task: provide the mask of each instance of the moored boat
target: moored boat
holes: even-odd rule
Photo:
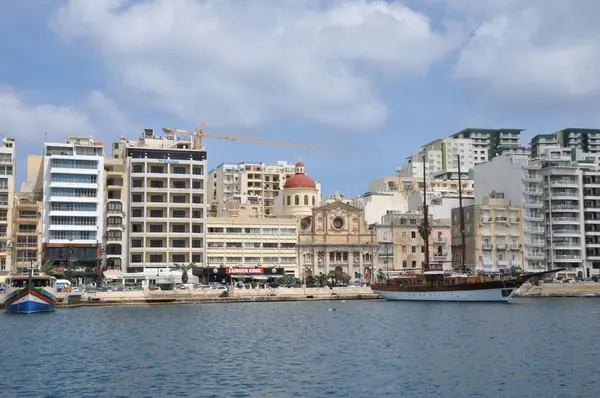
[[[7,279],[4,305],[6,313],[27,314],[41,312],[50,312],[55,310],[56,304],[56,278],[45,275],[19,275],[15,276],[11,276]]]
[[[464,274],[449,273],[433,266],[421,274],[403,276],[381,283],[372,285],[372,290],[383,298],[392,301],[441,301],[464,302],[506,302],[510,300],[521,286],[529,279],[539,277],[549,273],[557,272],[557,270],[535,273],[504,279],[495,279],[485,276],[471,276]]]

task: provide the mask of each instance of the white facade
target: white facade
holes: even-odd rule
[[[101,247],[104,225],[104,146],[88,137],[69,137],[66,143],[46,143],[44,147],[44,167],[42,241],[46,252],[45,259],[56,262],[66,261],[66,249],[68,249],[69,261],[73,260],[81,264],[87,262],[90,266],[97,262]]]
[[[273,165],[261,163],[222,163],[208,174],[208,195],[210,216],[236,216],[240,215],[273,217],[274,213],[275,200],[279,195],[287,179],[295,174],[295,165],[280,161]]]
[[[206,189],[206,152],[204,148],[196,148],[193,141],[186,139],[175,140],[172,136],[156,136],[153,129],[144,129],[143,134],[139,141],[129,141],[123,138],[116,146],[118,156],[125,164],[124,178],[127,198],[123,218],[108,213],[107,234],[112,230],[123,230],[127,237],[125,251],[129,254],[127,260],[122,266],[122,270],[130,274],[142,274],[147,276],[166,275],[177,264],[193,264],[201,266],[206,264],[206,226],[207,212]]]
[[[15,187],[16,163],[16,148],[14,139],[10,138],[3,138],[0,150],[0,275],[4,273],[8,273],[13,265],[13,254],[16,248],[15,243],[10,239],[13,234],[13,212]]]
[[[434,195],[428,195],[428,214],[434,221],[443,220],[451,220],[451,213],[453,208],[458,208],[460,201],[458,195],[450,195],[446,194],[438,195],[432,194]],[[408,198],[408,211],[413,212],[422,212],[423,206],[423,196],[421,192],[415,192]],[[463,195],[462,202],[463,207],[469,206],[474,204],[474,196]]]
[[[382,191],[378,192],[369,192],[354,198],[350,201],[351,205],[364,210],[365,223],[368,225],[374,224],[380,222],[383,216],[389,211],[407,212],[408,208],[408,203],[403,193],[397,192]]]
[[[600,211],[600,176],[597,155],[583,154],[579,151],[572,152],[572,148],[544,147],[538,159],[528,161],[522,157],[515,158],[501,156],[484,165],[478,166],[475,171],[476,191],[476,200],[492,191],[503,192],[506,199],[523,207],[523,224],[525,266],[532,271],[547,269],[566,268],[565,275],[587,277],[594,274],[600,274]]]
[[[207,236],[207,260],[208,266],[235,267],[280,267],[285,269],[285,274],[300,277],[297,258],[298,228],[298,219],[270,218],[224,217],[209,217],[208,221]]]

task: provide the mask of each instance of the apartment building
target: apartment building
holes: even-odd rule
[[[540,134],[533,137],[530,142],[530,158],[535,159],[540,158],[545,151],[546,148],[556,147],[560,145],[557,136],[554,134]]]
[[[468,139],[472,140],[473,152],[473,160],[476,165],[493,159],[494,157],[502,155],[519,155],[526,154],[527,150],[520,144],[520,135],[523,129],[494,129],[466,128],[452,135],[451,138],[458,139]]]
[[[13,261],[13,242],[11,241],[13,225],[13,204],[15,189],[16,162],[15,158],[16,154],[16,149],[15,140],[11,138],[3,138],[0,150],[0,274],[7,274],[11,269]]]
[[[278,196],[283,188],[286,181],[295,175],[295,165],[280,161],[273,165],[258,163],[241,162],[236,164],[221,164],[209,173],[208,181],[209,215],[219,217],[244,215],[249,216],[274,217],[274,198]]]
[[[386,176],[371,181],[369,185],[369,192],[402,192],[407,200],[414,192],[422,191],[423,187],[423,182],[422,178],[414,177],[392,176]],[[429,197],[440,197],[445,195],[458,193],[458,180],[445,179],[427,179],[427,189]],[[473,179],[462,179],[462,190],[464,196],[473,196],[475,187]]]
[[[379,247],[377,259],[377,267],[387,273],[392,272],[404,271],[421,272],[423,263],[425,259],[425,243],[419,231],[423,223],[423,215],[420,213],[411,213],[392,211],[388,211],[382,218],[380,223],[373,226],[376,232],[376,237]],[[433,238],[430,234],[430,261],[436,261],[432,254],[438,252],[431,243],[433,242]],[[430,220],[431,225],[434,220]],[[440,238],[440,244],[443,239]]]
[[[593,274],[600,274],[600,259],[597,255],[600,242],[600,221],[596,221],[598,216],[596,207],[600,205],[596,195],[600,193],[597,188],[600,154],[587,154],[578,149],[558,146],[549,146],[544,148],[537,159],[533,160],[500,157],[485,165],[477,166],[475,171],[476,191],[476,200],[481,194],[479,186],[495,189],[504,188],[505,197],[522,206],[524,223],[523,228],[525,265],[529,270],[536,271],[547,269],[566,268],[563,276],[589,276]]]
[[[31,192],[16,192],[15,196],[13,210],[13,226],[12,242],[13,266],[11,271],[18,272],[33,267],[37,267],[41,264],[42,246],[42,203],[41,192],[37,193]]]
[[[105,229],[102,236],[102,259],[103,269],[108,272],[127,272],[126,264],[128,263],[127,227],[128,187],[128,180],[125,171],[125,164],[122,159],[113,157],[105,160],[104,168],[105,180]]]
[[[468,269],[489,272],[496,272],[509,271],[511,267],[523,266],[522,215],[522,208],[505,199],[503,193],[497,192],[483,199],[481,203],[469,206],[463,208],[464,218],[464,230],[465,256],[464,261]],[[458,270],[462,264],[462,240],[460,216],[460,208],[454,208],[452,212],[452,251],[453,267]]]
[[[166,273],[176,264],[205,264],[206,240],[206,150],[190,137],[177,139],[176,135],[156,134],[153,129],[146,128],[138,141],[130,141],[124,138],[113,145],[113,158],[122,161],[123,171],[111,164],[110,174],[106,181],[114,181],[109,191],[115,193],[112,199],[108,197],[107,208],[107,241],[114,245],[116,251],[107,253],[107,266],[118,270],[118,259],[122,260],[120,268],[130,274],[154,276]],[[123,253],[129,254],[127,260],[117,252],[119,243]],[[123,205],[123,212],[119,214],[119,202]],[[117,199],[119,190],[123,199]],[[119,231],[122,237],[119,241]]]
[[[423,146],[423,149],[428,152],[431,151],[437,154],[441,154],[441,169],[438,165],[439,159],[435,161],[435,167],[432,163],[432,159],[429,159],[429,165],[430,175],[435,178],[458,179],[458,168],[460,162],[461,173],[463,178],[468,178],[468,172],[473,168],[476,163],[474,152],[473,140],[468,138],[445,138],[435,140]]]
[[[95,142],[91,137],[69,137],[66,143],[44,143],[44,157],[42,227],[43,259],[59,265],[66,264],[75,264],[80,269],[85,268],[88,273],[97,272],[100,264],[102,245],[102,232],[104,228],[104,150],[103,143]]]
[[[286,275],[293,275],[297,277],[301,277],[298,267],[298,220],[291,218],[261,218],[239,217],[208,217],[207,222],[207,262],[210,267],[260,267],[283,268]]]

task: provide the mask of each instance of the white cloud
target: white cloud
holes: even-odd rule
[[[91,92],[86,102],[81,106],[56,105],[52,104],[33,104],[25,101],[17,91],[10,87],[0,85],[0,136],[16,138],[18,147],[27,147],[31,145],[39,145],[39,150],[45,138],[49,140],[62,142],[70,135],[88,136],[93,135],[97,140],[118,138],[115,126],[130,128],[131,124],[111,100],[98,91]]]
[[[460,80],[476,82],[478,86],[493,97],[519,105],[542,107],[553,106],[578,107],[591,100],[599,100],[600,93],[600,29],[595,18],[600,14],[600,3],[589,0],[574,2],[566,0],[525,0],[517,2],[513,0],[496,0],[491,5],[475,7],[464,12],[481,17],[480,23],[470,40],[460,53],[455,70],[455,77]],[[466,2],[449,0],[453,7],[466,7]]]
[[[51,26],[64,39],[82,39],[102,54],[113,77],[123,88],[154,107],[165,110],[189,122],[207,121],[211,124],[236,124],[253,125],[273,119],[291,116],[342,127],[368,127],[380,125],[386,120],[387,108],[377,95],[375,76],[395,78],[425,75],[431,65],[460,44],[459,34],[434,32],[427,17],[395,1],[341,0],[321,1],[239,0],[151,0],[132,3],[126,0],[92,1],[71,0],[59,11]]]

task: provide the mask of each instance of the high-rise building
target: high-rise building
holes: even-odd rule
[[[119,230],[124,238],[120,243],[126,246],[121,249],[129,255],[127,259],[119,255],[112,256],[107,254],[107,265],[114,269],[118,267],[115,259],[122,258],[121,268],[124,274],[154,276],[156,283],[172,283],[169,269],[178,264],[188,264],[205,265],[207,204],[206,197],[206,151],[204,147],[196,147],[196,142],[188,137],[179,140],[173,135],[156,135],[153,129],[144,129],[139,141],[130,141],[124,138],[113,145],[113,158],[122,160],[124,167],[123,172],[114,167],[114,183],[123,178],[122,190],[115,185],[114,192],[120,191],[125,200],[107,198],[107,239],[117,245],[119,241]],[[123,202],[123,213],[119,214],[117,202]],[[131,275],[124,275],[125,280]]]
[[[425,164],[426,174],[434,178],[451,179],[451,180],[458,179],[459,157],[460,155],[460,166],[463,179],[468,177],[468,172],[473,169],[474,165],[477,163],[474,148],[473,140],[468,138],[445,138],[435,140],[423,146],[424,151],[434,153],[436,157],[441,154],[441,159],[428,159],[429,164]]]
[[[275,197],[279,195],[287,179],[295,176],[295,165],[284,162],[278,162],[272,166],[262,163],[255,163],[241,162],[236,164],[221,164],[209,173],[208,182],[208,193],[210,205],[209,216],[235,216],[242,215],[264,217],[273,217]]]
[[[11,269],[13,261],[14,247],[11,239],[13,226],[13,204],[15,189],[16,162],[15,157],[16,153],[15,140],[11,138],[3,138],[0,150],[0,274],[7,274]]]
[[[471,139],[473,148],[473,159],[475,164],[483,163],[490,160],[499,155],[523,154],[527,153],[526,149],[520,144],[520,135],[523,129],[494,129],[466,128],[452,135],[451,138],[460,139]]]
[[[102,235],[104,228],[104,145],[88,137],[69,137],[66,143],[44,143],[44,171],[42,225],[43,260],[51,262],[58,266],[70,266],[80,270],[85,269],[85,273],[90,276],[99,270],[102,246]]]
[[[600,154],[583,153],[578,149],[557,146],[544,148],[544,152],[536,160],[518,159],[508,156],[501,156],[489,163],[476,167],[475,173],[476,189],[476,200],[480,200],[483,190],[503,192],[506,199],[523,207],[523,219],[524,255],[526,267],[533,271],[547,269],[566,268],[560,275],[574,277],[587,277],[600,274],[600,194]]]

